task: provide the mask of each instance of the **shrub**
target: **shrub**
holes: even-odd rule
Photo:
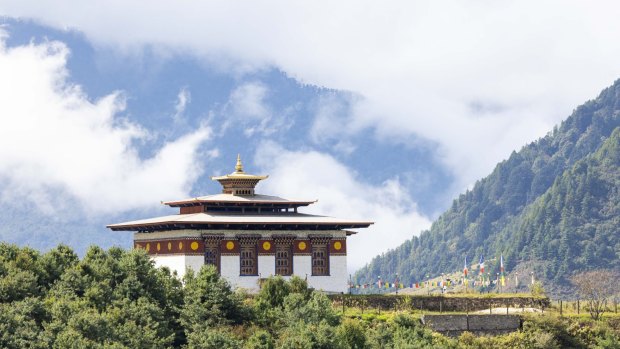
[[[224,328],[204,328],[200,331],[193,332],[188,335],[188,349],[195,349],[214,348],[221,349],[234,349],[241,348],[241,341],[238,339],[231,333]]]
[[[245,349],[272,349],[275,347],[273,338],[269,332],[262,330],[258,330],[251,335],[247,340],[244,346]]]
[[[360,349],[365,348],[366,344],[366,340],[365,329],[359,320],[351,319],[345,319],[338,328],[336,332],[341,341],[345,347],[353,349]]]

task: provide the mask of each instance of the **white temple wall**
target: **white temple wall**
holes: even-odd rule
[[[225,278],[229,282],[233,288],[242,288],[252,292],[258,292],[258,284],[259,276],[240,276],[240,259],[239,255],[235,255],[229,256],[223,255],[225,256],[221,256],[221,261],[220,266],[221,276]],[[259,262],[259,269],[260,267],[260,260]]]
[[[328,292],[348,292],[348,278],[346,260],[346,256],[339,256],[341,255],[333,256],[333,255],[329,257],[330,259],[330,276],[309,276],[308,279],[309,286],[314,288],[317,290],[322,290]]]
[[[156,267],[168,267],[172,272],[177,270],[178,277],[183,278],[186,268],[190,268],[194,270],[194,272],[198,272],[204,263],[204,256],[182,255],[157,255],[151,257],[154,262]]]
[[[271,276],[275,275],[275,255],[258,255],[258,270],[260,278],[267,278]]]
[[[152,256],[151,258],[154,262],[156,267],[168,267],[172,272],[177,271],[179,277],[183,277],[185,272],[185,268],[186,264],[184,255],[168,255],[164,256]]]
[[[307,278],[308,283],[310,287],[328,292],[348,292],[348,278],[346,262],[346,256],[330,256],[330,276],[312,276],[311,260],[311,256],[307,255],[295,255],[293,258],[293,274],[303,279]],[[259,276],[240,276],[240,259],[238,255],[232,256],[221,256],[221,275],[235,288],[243,288],[255,293],[258,289]],[[160,255],[151,257],[157,267],[167,266],[172,272],[176,270],[179,278],[183,277],[187,268],[191,268],[194,272],[198,272],[204,263],[204,256],[182,255]],[[275,256],[271,255],[262,255],[258,257],[258,269],[260,274],[260,278],[267,278],[275,274]],[[285,279],[290,279],[290,277],[285,277]]]
[[[204,264],[204,256],[200,255],[196,256],[197,255],[187,255],[185,256],[186,264],[186,268],[191,268],[196,274]]]
[[[309,254],[298,254],[294,253],[292,257],[293,263],[293,274],[308,281],[310,287],[328,292],[347,292],[349,276],[347,270],[346,255],[329,255],[330,276],[312,276],[312,260]],[[240,276],[240,255],[221,255],[220,268],[221,275],[235,288],[244,288],[251,292],[257,292],[259,278],[267,278],[275,274],[275,256],[262,254],[257,255],[257,266],[258,276]],[[197,241],[202,244],[201,240],[206,231],[188,230],[173,231],[150,233],[134,233],[135,242],[141,244],[141,248],[147,248],[146,243],[150,241],[152,253],[161,240],[162,242],[162,252],[171,250],[169,246],[164,244],[165,240],[182,239],[188,239],[192,241]],[[170,254],[151,255],[157,267],[165,266],[178,273],[179,277],[184,277],[186,268],[191,268],[197,272],[204,263],[204,255]],[[208,234],[215,234],[234,241],[240,231],[218,230],[216,231],[208,231]],[[307,238],[316,231],[291,231],[284,233],[294,235],[299,239]],[[335,238],[346,238],[346,233],[342,231],[326,231],[321,234],[331,235]],[[264,238],[269,238],[274,235],[274,231],[252,231],[253,234],[259,234]],[[173,242],[173,247],[180,246],[180,243]],[[186,251],[190,242],[184,242]]]
[[[300,278],[305,279],[307,275],[309,281],[312,274],[311,263],[311,255],[293,255],[293,275],[299,276]]]

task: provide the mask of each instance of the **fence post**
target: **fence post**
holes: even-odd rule
[[[558,301],[560,302],[560,317],[564,316],[563,315],[562,302],[562,301],[563,300]]]
[[[578,298],[577,303],[577,314],[580,314],[580,301]]]

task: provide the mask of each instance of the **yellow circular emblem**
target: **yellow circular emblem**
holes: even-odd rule
[[[300,242],[299,241],[298,247],[300,251],[304,251],[307,247],[306,242],[302,242],[304,241]]]
[[[145,251],[150,251],[150,243],[147,243],[145,249],[147,250]]]
[[[191,249],[195,251],[196,250],[197,250],[199,246],[198,242],[194,241],[195,242],[191,242],[190,247]]]
[[[157,243],[156,247],[157,251],[160,251],[161,247],[160,243]]]
[[[266,241],[264,242],[263,242],[262,246],[264,250],[269,251],[271,247],[271,246],[270,242]]]
[[[183,248],[183,242],[179,242],[178,247],[179,250],[182,250]]]
[[[334,249],[337,250],[341,250],[342,248],[342,243],[340,241],[336,241],[335,243],[334,241]]]
[[[230,241],[229,240],[226,244],[227,251],[228,250],[233,250],[235,246],[234,242]]]
[[[169,252],[172,248],[172,246],[171,242],[168,242],[167,247],[167,248]]]

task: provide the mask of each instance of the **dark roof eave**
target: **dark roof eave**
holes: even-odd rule
[[[195,201],[179,202],[175,202],[163,203],[170,207],[179,207],[202,206],[249,206],[254,207],[258,206],[273,207],[295,207],[308,206],[316,202],[313,201],[309,202],[280,202],[258,201],[239,202],[221,201],[200,201]]]
[[[374,222],[354,223],[301,223],[297,222],[285,223],[280,222],[266,223],[233,223],[229,222],[207,223],[171,222],[163,222],[159,223],[138,225],[114,226],[106,226],[113,231],[155,231],[162,230],[193,229],[254,229],[279,228],[276,230],[302,230],[312,228],[319,230],[337,230],[361,228],[367,228]],[[356,233],[347,231],[347,236],[350,233]]]

